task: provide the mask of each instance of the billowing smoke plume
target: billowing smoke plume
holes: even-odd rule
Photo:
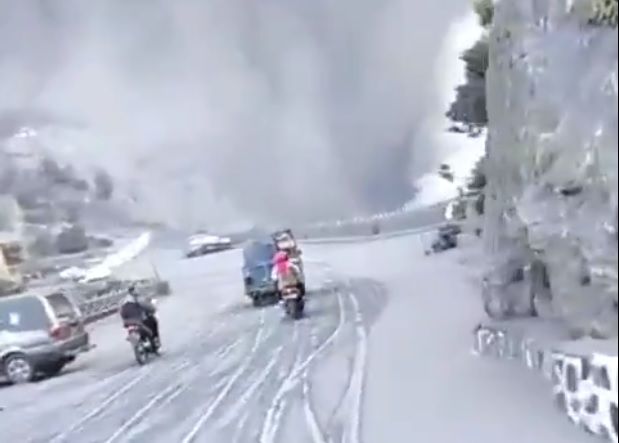
[[[83,168],[102,166],[114,174],[119,189],[130,190],[141,211],[169,221],[187,220],[219,225],[236,220],[310,220],[393,208],[411,197],[411,171],[418,175],[434,163],[436,146],[411,146],[425,111],[435,102],[435,60],[450,22],[468,9],[468,0],[415,1],[409,0],[88,0],[0,0],[0,111],[8,109],[38,109],[81,124],[84,129],[67,133],[55,149]]]

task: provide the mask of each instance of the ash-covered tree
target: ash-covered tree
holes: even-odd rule
[[[454,132],[466,133],[472,137],[480,135],[488,123],[488,117],[486,103],[486,73],[489,63],[489,44],[488,33],[484,32],[479,40],[471,47],[461,54],[460,59],[464,62],[465,70],[465,83],[457,87],[455,99],[445,115],[454,123],[450,130]],[[460,194],[453,204],[453,217],[457,220],[462,220],[466,218],[471,207],[478,216],[483,216],[485,209],[485,194],[484,189],[486,185],[485,159],[481,158],[476,164],[464,189],[459,190]],[[494,14],[494,5],[492,0],[475,0],[474,9],[478,17],[480,25],[487,29],[492,25]],[[475,232],[479,237],[483,233],[480,225],[475,228]]]
[[[485,34],[470,48],[465,51],[460,57],[465,65],[465,76],[466,82],[456,88],[456,98],[445,115],[454,123],[465,127],[467,132],[474,133],[481,127],[486,127],[488,120],[486,105],[486,93],[485,86],[486,72],[488,67],[489,49],[488,38]],[[479,18],[480,24],[485,28],[491,26],[494,13],[494,6],[491,0],[477,0],[474,4],[474,8]],[[452,130],[460,130],[458,126],[454,126]]]
[[[472,47],[467,50],[462,54],[461,58],[465,64],[466,83],[456,88],[456,97],[450,108],[446,114],[449,119],[455,123],[463,124],[470,129],[478,127],[486,127],[488,120],[486,105],[485,77],[488,64],[488,39],[484,36]]]
[[[475,0],[473,3],[473,7],[475,12],[478,16],[480,25],[485,28],[491,26],[494,16],[494,4],[493,0]]]
[[[487,182],[485,172],[485,157],[481,157],[477,162],[474,167],[469,180],[467,184],[468,189],[472,191],[477,191],[481,190],[485,187]]]
[[[485,195],[484,191],[487,181],[485,170],[485,159],[483,156],[476,164],[471,174],[471,177],[467,184],[468,191],[472,194],[476,194],[474,201],[474,209],[478,215],[484,215],[485,209]]]

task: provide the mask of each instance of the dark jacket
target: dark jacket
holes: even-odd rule
[[[150,301],[142,299],[141,297],[128,294],[122,301],[120,307],[120,312],[121,318],[125,321],[142,321],[149,316],[154,315],[156,309]]]

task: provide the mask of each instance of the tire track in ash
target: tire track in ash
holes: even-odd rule
[[[105,443],[114,443],[120,441],[128,441],[135,436],[134,427],[140,424],[145,417],[155,408],[161,409],[170,404],[191,387],[195,387],[194,383],[202,374],[202,368],[200,363],[191,367],[189,371],[182,375],[180,380],[167,386],[164,390],[152,398],[139,410],[119,427],[116,430],[112,435],[105,440]],[[223,355],[230,352],[242,339],[237,339],[230,344],[226,345],[212,356],[206,359],[215,359],[216,362]],[[212,390],[215,392],[224,386],[227,380],[223,376],[218,383],[212,385]],[[207,373],[209,376],[213,376],[221,369],[217,366]],[[148,442],[148,439],[143,440]]]
[[[303,396],[303,406],[304,416],[310,437],[313,443],[327,443],[327,441],[323,430],[314,411],[311,399],[309,377],[309,370],[305,370],[303,374],[302,394]]]
[[[92,441],[97,433],[105,433],[107,428],[115,429],[119,426],[114,422],[123,421],[127,410],[139,410],[145,398],[152,399],[152,393],[168,389],[169,380],[174,378],[177,373],[193,366],[199,365],[201,359],[209,359],[210,355],[204,356],[202,352],[213,346],[212,339],[219,328],[220,324],[216,323],[207,331],[202,333],[200,339],[193,339],[198,341],[199,347],[189,345],[182,351],[177,359],[171,361],[176,363],[169,366],[170,360],[166,360],[167,353],[163,355],[161,359],[157,359],[144,368],[146,374],[130,386],[122,388],[108,397],[105,401],[94,408],[52,439],[54,443],[74,441],[86,441],[75,434],[81,434],[88,435],[88,440]],[[100,437],[99,441],[103,441],[105,437]],[[154,377],[148,378],[151,373]],[[50,442],[48,438],[45,442]],[[173,393],[165,391],[169,394]]]
[[[203,366],[195,367],[196,372],[189,382],[178,392],[173,393],[174,397],[157,406],[143,423],[138,426],[134,426],[126,435],[125,440],[140,441],[159,441],[158,439],[165,441],[180,441],[182,437],[181,431],[191,426],[195,426],[196,404],[203,404],[210,416],[213,412],[209,412],[211,408],[216,408],[228,394],[237,380],[256,357],[259,348],[271,338],[273,332],[265,327],[264,313],[262,313],[258,331],[252,330],[247,333],[253,337],[250,341],[251,347],[239,361],[224,361],[219,358],[216,366],[207,372]],[[232,370],[233,366],[237,366],[236,370],[229,375],[227,371]],[[202,417],[203,413],[198,416]]]
[[[275,326],[277,349],[281,350],[275,358],[269,357],[263,364],[271,370],[257,370],[246,378],[246,383],[242,383],[236,388],[240,396],[221,407],[222,413],[219,418],[206,433],[200,436],[204,442],[217,442],[228,443],[233,436],[237,441],[256,442],[258,431],[264,419],[264,404],[269,403],[274,393],[295,365],[300,355],[300,347],[303,342],[302,329],[299,322],[291,322],[283,317],[279,309],[273,311],[272,321]],[[242,429],[234,425],[233,419],[237,417],[246,417]]]
[[[282,396],[279,401],[273,404],[273,406],[267,412],[265,423],[270,422],[271,424],[267,431],[268,438],[275,438],[276,435],[282,424],[282,418],[286,412],[288,403],[288,399],[287,396]],[[293,364],[283,381],[284,386],[288,381],[295,368],[299,366],[303,358],[303,354],[300,348],[296,354]],[[277,398],[277,393],[276,393],[273,398]],[[260,438],[262,439],[262,434]]]
[[[314,410],[312,402],[311,393],[310,376],[311,368],[309,367],[303,371],[302,380],[302,397],[304,417],[308,432],[313,443],[327,443],[324,427],[320,423],[318,417]],[[339,312],[337,329],[343,330],[346,320],[346,314],[343,297],[339,294],[338,299],[338,312]],[[313,346],[317,344],[319,340],[317,330],[316,332],[317,325],[313,324],[310,340]],[[333,284],[333,280],[327,279],[324,284]]]
[[[341,346],[347,347],[349,332],[354,339],[354,352],[352,356],[346,384],[330,419],[322,426],[312,407],[311,378],[311,367],[304,371],[302,391],[304,415],[309,437],[313,443],[337,442],[346,443],[361,443],[361,416],[367,365],[368,343],[367,330],[380,314],[384,305],[386,291],[381,285],[374,281],[366,279],[347,279],[341,291],[345,296],[340,299],[342,304],[340,309],[346,317],[349,310],[353,321],[349,323],[345,319],[340,326],[347,334],[341,333],[339,340],[344,340]],[[275,437],[264,440],[269,443],[275,442]],[[345,297],[346,303],[341,299]],[[365,318],[368,313],[370,318]]]
[[[58,434],[49,441],[49,443],[59,443],[66,440],[72,433],[79,430],[89,421],[104,411],[109,406],[119,398],[132,389],[137,384],[153,372],[154,368],[152,367],[142,368],[142,373],[134,378],[128,383],[125,384],[121,389],[114,392],[96,407],[76,421],[65,430]]]
[[[295,400],[307,401],[304,408],[308,435],[315,443],[334,442],[358,443],[360,439],[360,419],[367,352],[367,333],[364,328],[366,304],[373,311],[373,284],[369,280],[356,282],[348,281],[333,294],[337,303],[337,321],[318,322],[311,318],[307,321],[293,322],[298,335],[291,340],[286,328],[287,322],[276,322],[275,336],[286,341],[277,346],[277,339],[265,343],[260,347],[270,352],[248,365],[247,371],[237,378],[229,390],[225,384],[222,390],[227,391],[223,400],[211,399],[210,404],[217,403],[214,410],[205,412],[209,417],[200,424],[200,417],[185,437],[187,442],[228,443],[232,441],[253,443],[258,441],[272,443],[276,442],[288,414],[296,404]],[[323,430],[312,408],[309,376],[313,365],[326,350],[340,339],[344,330],[349,331],[355,339],[350,341],[347,334],[346,342],[355,345],[347,388],[342,396],[342,405],[338,424],[342,430],[337,440]],[[291,348],[299,351],[291,363],[287,362]],[[323,341],[312,342],[312,336],[328,335]],[[180,439],[170,439],[170,434],[166,434],[160,441],[184,441]],[[257,369],[255,363],[266,358],[265,365]],[[230,429],[231,423],[238,417],[237,428]],[[299,398],[293,395],[299,387]],[[310,295],[308,303],[315,303]],[[265,405],[259,401],[268,398]],[[353,292],[360,292],[361,298]],[[329,308],[329,313],[336,310]]]
[[[180,380],[167,386],[163,391],[153,397],[139,410],[119,427],[116,430],[110,437],[105,440],[105,443],[113,443],[119,441],[127,441],[131,435],[132,428],[139,424],[146,415],[155,407],[162,408],[172,402],[193,385],[193,383],[201,374],[201,369],[200,364],[191,367],[189,372],[183,374]],[[242,339],[238,338],[231,343],[222,347],[211,357],[216,360],[227,354],[239,344]],[[219,389],[225,381],[224,379],[212,387],[215,390]],[[214,376],[220,368],[216,366],[209,373],[210,376]]]
[[[272,314],[270,321],[275,328],[275,338],[273,342],[264,344],[263,349],[268,349],[268,354],[254,361],[253,368],[247,371],[224,402],[219,407],[209,424],[205,425],[200,433],[194,437],[196,441],[228,443],[232,441],[253,443],[257,441],[266,416],[267,407],[271,404],[279,389],[293,371],[298,369],[313,350],[309,330],[317,323],[310,318],[293,322],[287,319],[278,306],[268,309]],[[288,411],[284,400],[280,413],[275,420],[280,421]],[[339,312],[331,308],[334,318],[339,319]],[[315,303],[314,297],[310,296],[307,303]],[[235,419],[242,420],[244,424],[234,423]],[[326,335],[330,335],[331,331],[329,327]],[[327,299],[330,304],[339,305]],[[333,327],[333,323],[328,322],[329,326]]]
[[[274,367],[257,387],[249,398],[244,398],[241,404],[237,399],[226,412],[238,415],[245,411],[248,415],[248,420],[239,434],[238,440],[248,442],[255,442],[257,438],[258,428],[264,420],[265,413],[264,405],[271,401],[273,394],[294,367],[301,355],[302,332],[298,322],[290,322],[286,319],[280,321],[281,317],[276,320],[277,326],[279,347],[282,351],[276,360],[267,362]],[[233,431],[233,423],[228,420],[227,426],[220,428],[218,441],[228,442],[227,436]],[[234,415],[226,418],[225,414],[222,418],[231,419]],[[212,440],[204,438],[205,443]],[[287,332],[292,329],[292,333]]]
[[[55,386],[49,390],[45,389],[29,390],[30,385],[22,386],[13,386],[8,389],[17,391],[9,393],[15,396],[20,396],[19,401],[10,401],[4,412],[4,423],[9,423],[13,414],[20,420],[41,423],[45,422],[44,417],[52,417],[57,421],[59,409],[71,409],[82,408],[97,401],[104,401],[111,391],[133,384],[141,377],[133,368],[126,368],[118,373],[98,378],[93,373],[80,377],[75,377],[83,374],[62,374],[57,378],[66,378],[61,386]],[[57,380],[55,378],[50,380],[44,380],[36,383],[43,384]],[[0,425],[0,434],[7,435],[4,427]],[[15,429],[6,429],[10,434]]]
[[[40,441],[48,443],[53,436],[90,414],[94,409],[97,417],[109,408],[116,408],[115,401],[107,402],[102,409],[98,406],[109,400],[109,396],[118,396],[118,402],[126,402],[131,395],[140,396],[143,389],[143,384],[150,382],[149,378],[133,381],[144,370],[151,371],[154,366],[167,372],[169,366],[176,363],[189,355],[186,351],[195,352],[195,344],[204,341],[205,319],[210,319],[212,313],[217,314],[219,307],[212,304],[206,309],[193,310],[187,314],[173,298],[170,307],[161,311],[167,313],[167,318],[180,318],[186,320],[177,331],[171,325],[169,339],[165,341],[166,348],[162,359],[158,359],[146,368],[139,368],[134,363],[129,346],[125,348],[122,341],[110,337],[111,320],[98,323],[96,328],[101,340],[110,346],[100,347],[60,376],[37,384],[29,385],[24,390],[21,386],[9,390],[9,399],[12,395],[16,401],[3,414],[2,422],[6,418],[14,422],[13,418],[38,424],[30,428],[10,426],[7,433],[0,431],[0,435],[11,441]],[[227,288],[218,288],[215,294],[217,298],[209,297],[209,301],[230,300]],[[200,291],[188,286],[186,296],[201,299]],[[174,279],[173,288],[178,289],[176,282],[185,278],[185,274],[202,273],[202,269],[196,269],[183,272],[182,279]],[[161,326],[166,333],[166,325],[178,323],[165,320]],[[89,417],[83,425],[87,428],[94,424]],[[230,281],[238,282],[236,272]],[[184,343],[190,343],[193,349],[185,348]],[[73,441],[74,435],[70,435],[65,439]],[[176,264],[179,260],[175,260],[173,266],[179,268]],[[0,423],[0,429],[4,429],[4,425]],[[161,305],[167,305],[168,299]],[[185,270],[186,266],[179,266]]]
[[[248,355],[243,361],[240,366],[229,379],[227,383],[214,400],[205,405],[206,409],[201,415],[187,434],[182,438],[181,443],[192,443],[204,426],[210,419],[219,406],[230,392],[239,379],[248,368],[258,349],[263,339],[264,329],[264,320],[265,318],[264,311],[262,311],[261,320],[262,325],[256,336],[255,342]]]
[[[75,434],[86,433],[92,422],[97,422],[101,417],[105,417],[109,409],[113,409],[116,404],[123,401],[124,398],[129,397],[141,386],[149,383],[149,376],[155,372],[156,369],[154,365],[143,368],[139,368],[140,374],[118,389],[109,394],[101,401],[87,410],[88,411],[76,420],[71,419],[67,420],[68,424],[63,423],[65,420],[61,417],[55,420],[47,418],[41,422],[44,424],[51,423],[55,428],[59,423],[62,427],[61,430],[52,430],[51,427],[35,431],[42,433],[36,437],[31,436],[29,441],[33,442],[38,441],[42,443],[55,443],[77,441],[82,441],[79,437],[75,437]],[[182,369],[188,362],[184,361],[176,364],[173,369]],[[93,404],[90,402],[83,402],[89,405]],[[31,433],[32,429],[26,431]]]
[[[273,379],[273,370],[284,361],[282,357],[286,350],[281,343],[282,334],[278,327],[279,322],[269,321],[270,328],[265,328],[264,309],[261,314],[262,336],[256,348],[245,358],[246,363],[241,363],[240,368],[228,378],[224,377],[220,380],[221,390],[212,389],[207,392],[196,387],[213,385],[213,374],[226,372],[221,368],[214,368],[206,374],[199,370],[189,383],[177,388],[173,386],[160,398],[153,399],[145,406],[149,412],[147,418],[144,410],[140,410],[138,416],[131,420],[129,425],[119,430],[111,441],[180,441],[182,437],[180,431],[184,428],[189,429],[188,422],[195,413],[195,404],[210,404],[209,408],[214,409],[207,412],[208,422],[217,414],[226,412],[231,408],[241,411],[246,408],[246,404],[257,391],[261,380],[266,383],[268,377]],[[257,378],[247,389],[243,389],[244,380],[252,381]],[[209,431],[218,426],[216,422],[204,431]],[[255,329],[248,332],[258,338]],[[226,352],[220,349],[217,355]],[[287,336],[285,343],[291,342]],[[234,361],[229,366],[238,364]],[[201,437],[202,431],[195,438]],[[209,402],[205,402],[205,398],[209,398]],[[199,421],[201,417],[193,418]],[[201,426],[206,428],[206,422]],[[195,427],[196,423],[189,423]],[[227,437],[224,442],[230,441]]]
[[[250,413],[247,409],[239,419],[238,425],[232,436],[231,435],[230,443],[242,443],[243,433],[246,428],[250,417]]]
[[[180,368],[176,367],[157,379],[152,385],[152,389],[144,389],[142,394],[130,399],[132,406],[120,405],[118,409],[97,423],[96,429],[89,431],[89,438],[97,433],[103,437],[96,441],[114,441],[125,434],[131,434],[131,429],[142,423],[142,421],[152,409],[160,405],[170,403],[169,397],[177,397],[189,387],[197,388],[192,382],[201,375],[202,367],[212,360],[213,354],[207,352],[205,356],[199,351],[194,350],[187,360],[188,364]],[[208,395],[212,395],[213,384],[206,386]],[[138,411],[132,416],[125,417],[127,411]],[[217,371],[217,360],[213,372]],[[180,380],[177,376],[181,371]]]
[[[368,339],[368,331],[372,324],[379,316],[385,301],[385,287],[371,280],[359,279],[348,281],[348,299],[351,305],[354,317],[353,330],[355,338],[355,350],[352,360],[349,380],[340,403],[331,419],[329,429],[334,431],[338,430],[339,438],[332,440],[344,443],[358,443],[362,442],[361,431],[361,420],[365,383],[367,371]],[[366,318],[369,313],[370,319]]]
[[[243,410],[250,402],[252,398],[257,392],[258,388],[265,382],[275,368],[284,349],[284,346],[279,346],[275,352],[272,355],[268,364],[257,375],[254,380],[240,397],[231,405],[229,407],[224,414],[215,424],[216,427],[223,428],[232,424],[233,420],[242,415]]]
[[[149,398],[160,390],[160,386],[177,373],[182,372],[191,367],[192,362],[186,359],[170,367],[161,368],[160,364],[156,369],[153,364],[152,370],[139,379],[139,383],[133,383],[110,395],[106,400],[52,439],[53,443],[83,441],[87,438],[91,441],[103,441],[106,437],[99,435],[107,433],[106,429],[113,423],[119,420],[123,420],[129,412],[139,408],[139,404],[145,398]],[[147,377],[153,375],[155,377]]]
[[[265,360],[260,366],[261,370],[247,371],[245,380],[240,380],[228,397],[218,408],[219,419],[213,421],[210,426],[204,426],[203,431],[195,436],[196,440],[210,442],[214,441],[228,443],[232,434],[237,441],[256,442],[265,417],[265,403],[270,404],[276,392],[295,369],[302,363],[305,353],[309,353],[308,334],[304,334],[306,321],[292,322],[285,317],[278,307],[272,307],[269,311],[273,313],[271,324],[275,325],[276,340],[271,346],[277,346],[277,352]],[[243,417],[243,429],[239,429],[238,424],[235,429],[230,429],[235,417]],[[264,347],[268,348],[268,343]],[[288,332],[292,329],[293,333]],[[308,299],[312,300],[313,296]]]
[[[347,409],[346,414],[346,424],[344,428],[343,443],[360,443],[361,422],[360,424],[363,393],[367,367],[367,335],[359,302],[354,294],[350,292],[349,296],[354,308],[355,315],[356,349],[351,378],[346,398],[345,405]]]
[[[25,429],[8,428],[8,438],[20,441],[27,440],[35,442],[40,441],[44,443],[66,441],[70,434],[101,413],[123,395],[130,395],[146,378],[157,365],[169,363],[188,358],[191,352],[195,352],[195,345],[174,348],[174,343],[182,344],[178,337],[174,337],[172,348],[174,352],[164,352],[162,359],[158,359],[144,368],[136,367],[128,345],[126,363],[120,366],[121,370],[110,374],[96,369],[86,368],[78,372],[71,372],[52,379],[41,382],[43,389],[27,390],[22,408],[17,404],[10,412],[21,420],[38,423],[37,428]],[[207,343],[218,325],[205,332],[203,328],[188,328],[190,336],[184,338],[183,342],[196,343]],[[85,410],[76,420],[75,414]],[[63,424],[67,429],[63,430],[57,429]],[[18,386],[19,391],[26,390]],[[53,384],[58,380],[61,384]],[[45,437],[39,436],[46,433]]]
[[[295,389],[297,385],[302,379],[303,374],[309,367],[335,340],[339,335],[344,327],[345,317],[343,306],[342,295],[338,290],[337,294],[338,300],[338,321],[337,325],[331,334],[324,340],[320,346],[309,353],[306,357],[301,359],[296,363],[275,394],[267,411],[265,419],[259,437],[259,443],[275,443],[278,432],[281,426],[281,421],[286,405],[286,397]]]

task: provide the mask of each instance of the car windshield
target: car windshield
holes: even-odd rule
[[[274,246],[270,243],[255,243],[248,246],[244,249],[243,254],[245,262],[251,264],[255,264],[263,262],[270,262],[272,259],[275,252]]]
[[[0,300],[0,331],[17,332],[22,332],[46,329],[49,325],[48,317],[41,302],[36,297],[22,297]]]

